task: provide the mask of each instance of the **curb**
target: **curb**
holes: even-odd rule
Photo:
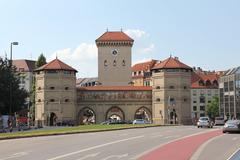
[[[157,125],[153,126],[142,126],[127,128],[128,127],[122,128],[110,129],[102,130],[98,130],[78,131],[74,132],[58,133],[43,134],[41,135],[42,134],[36,135],[29,135],[23,136],[7,137],[0,137],[0,141],[2,140],[19,139],[24,138],[41,137],[50,136],[65,135],[76,134],[87,133],[100,132],[104,132],[115,131],[119,130],[136,129],[148,128],[159,127],[164,127],[173,126],[171,127],[182,126],[180,125]]]

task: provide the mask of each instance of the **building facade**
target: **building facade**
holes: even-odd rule
[[[83,124],[100,123],[110,119],[126,121],[132,121],[135,119],[143,119],[156,124],[191,124],[191,103],[190,99],[191,77],[192,68],[179,61],[177,57],[170,57],[163,61],[156,62],[152,63],[143,73],[146,81],[148,77],[152,82],[145,86],[133,86],[131,75],[131,48],[134,41],[123,32],[107,32],[95,41],[98,48],[98,72],[99,76],[97,85],[84,86],[78,85],[76,88],[76,70],[61,61],[56,59],[37,69],[36,72],[36,121],[38,124],[49,125],[61,124],[65,121],[71,121],[77,124]],[[147,72],[150,76],[145,76]]]
[[[191,115],[193,122],[197,120],[200,117],[207,116],[207,112],[206,112],[208,103],[211,103],[213,97],[219,97],[219,93],[218,84],[219,75],[215,72],[211,72],[203,71],[199,68],[198,70],[194,70],[192,74],[191,93]]]
[[[226,118],[231,119],[235,118],[239,119],[240,117],[240,67],[236,67],[236,68],[229,69],[229,70],[225,72],[225,73],[222,77],[221,76],[219,81],[220,99],[220,114]]]

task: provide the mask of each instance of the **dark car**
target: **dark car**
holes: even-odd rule
[[[230,132],[240,132],[240,120],[228,120],[225,124],[223,128],[223,133]]]

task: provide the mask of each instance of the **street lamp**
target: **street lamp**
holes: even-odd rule
[[[10,89],[9,87],[10,91],[10,102],[9,111],[9,115],[11,115],[12,109],[12,78],[10,81]],[[11,42],[10,49],[10,67],[12,70],[12,47],[13,45],[17,45],[20,43],[16,42]]]

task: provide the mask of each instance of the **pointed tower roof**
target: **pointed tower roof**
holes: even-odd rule
[[[108,31],[106,32],[97,39],[96,38],[96,42],[105,41],[129,41],[133,42],[134,40],[128,36],[128,35],[121,31],[112,31],[110,32]]]
[[[57,58],[48,63],[36,69],[36,71],[45,70],[64,70],[73,71],[77,72],[77,70],[68,65],[61,61]]]
[[[185,64],[179,61],[180,60],[176,57],[173,58],[171,55],[169,58],[161,62],[154,64],[156,65],[152,68],[155,69],[177,69],[175,68],[184,69],[192,69],[192,68]]]

